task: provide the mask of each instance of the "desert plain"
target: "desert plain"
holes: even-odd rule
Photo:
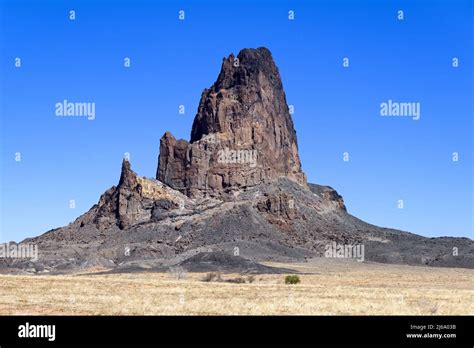
[[[263,274],[215,273],[213,279],[209,281],[209,273],[191,273],[183,271],[123,273],[109,274],[99,269],[82,273],[59,275],[0,275],[0,315],[474,315],[474,269],[442,268],[358,262],[354,260],[332,260],[318,258],[302,263],[265,263],[270,266],[293,269],[300,279],[298,284],[285,284],[285,274]]]

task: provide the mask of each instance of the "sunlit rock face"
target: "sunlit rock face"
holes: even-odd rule
[[[306,178],[301,168],[295,131],[288,107],[279,72],[268,49],[259,47],[258,49],[243,49],[236,58],[233,54],[223,60],[221,70],[216,82],[210,88],[203,91],[197,113],[192,126],[190,142],[183,140],[176,140],[171,133],[166,132],[161,139],[157,179],[191,197],[216,196],[228,194],[266,182],[285,177],[306,187]]]

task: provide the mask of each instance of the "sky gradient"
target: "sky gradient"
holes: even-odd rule
[[[0,242],[18,241],[67,224],[89,209],[106,189],[118,183],[123,153],[130,153],[132,167],[140,176],[155,177],[160,137],[169,129],[177,138],[188,139],[202,90],[212,85],[218,75],[223,57],[246,48],[267,47],[272,53],[280,72],[288,103],[295,106],[294,120],[303,168],[310,182],[332,186],[343,196],[349,212],[372,224],[400,229],[427,236],[463,236],[473,238],[474,225],[473,214],[473,77],[472,62],[473,10],[471,1],[257,1],[26,1],[0,0],[0,75],[1,157]],[[97,115],[93,121],[82,118],[63,118],[55,116],[55,104],[65,99],[75,102],[95,102]],[[420,120],[380,116],[380,103],[389,101],[420,102]],[[76,20],[69,20],[69,10],[76,10]],[[404,10],[404,20],[397,20],[397,10]],[[459,68],[452,67],[453,56],[459,58]],[[343,57],[349,57],[350,67],[343,68]],[[180,9],[185,10],[185,21],[178,20]],[[131,58],[131,67],[124,67],[125,57]],[[288,20],[289,10],[294,10],[295,20]],[[179,105],[185,105],[185,115],[179,115]],[[459,162],[452,161],[453,152],[459,153]],[[16,57],[21,58],[21,68],[15,67]],[[343,161],[343,152],[349,152],[349,161]],[[16,152],[21,152],[21,161],[15,161]],[[70,200],[75,200],[76,208],[70,209]],[[400,198],[404,203],[403,209],[397,208]]]

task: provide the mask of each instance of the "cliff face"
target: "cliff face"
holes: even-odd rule
[[[243,49],[236,58],[232,54],[223,60],[221,72],[212,87],[203,91],[197,114],[193,123],[190,142],[175,139],[171,133],[165,133],[161,139],[157,179],[191,197],[214,196],[229,194],[241,189],[252,187],[260,183],[273,181],[281,177],[285,177],[306,187],[306,178],[301,168],[295,131],[288,107],[279,72],[268,49],[260,48],[257,49]]]

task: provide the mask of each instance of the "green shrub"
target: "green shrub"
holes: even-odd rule
[[[289,275],[285,277],[285,284],[296,284],[300,283],[300,278],[296,275]]]

